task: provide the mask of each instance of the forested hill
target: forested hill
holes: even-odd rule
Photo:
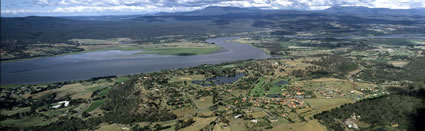
[[[234,26],[228,26],[224,29],[221,25],[217,25],[210,21],[197,20],[193,21],[178,21],[159,18],[141,18],[129,20],[109,21],[79,20],[75,20],[62,18],[48,17],[27,17],[23,18],[1,18],[1,39],[2,43],[9,40],[17,40],[21,43],[28,43],[28,44],[40,42],[54,43],[61,42],[65,42],[71,39],[78,38],[82,39],[86,38],[93,39],[122,38],[122,37],[135,39],[136,40],[144,40],[160,36],[173,35],[195,36],[204,35],[208,33],[233,33],[249,31],[253,31],[253,28],[250,28],[250,23],[238,23]]]
[[[336,6],[323,10],[322,12],[332,13],[337,14],[342,14],[361,15],[382,15],[401,16],[425,16],[425,8],[405,9],[393,9],[381,8],[377,8],[357,7],[348,7]]]
[[[209,7],[204,9],[188,12],[168,13],[164,13],[148,16],[141,16],[137,15],[131,16],[125,16],[79,17],[40,17],[36,16],[16,18],[1,18],[1,40],[3,44],[7,41],[13,41],[17,40],[20,44],[44,42],[45,43],[52,43],[65,42],[71,39],[78,38],[101,39],[124,37],[139,40],[143,40],[167,35],[202,36],[209,34],[236,33],[267,29],[280,29],[288,31],[304,31],[317,30],[309,26],[318,22],[322,26],[324,25],[319,22],[328,23],[337,21],[348,26],[355,24],[400,24],[405,25],[424,24],[425,16],[421,16],[425,9],[400,10],[380,9],[374,9],[366,8],[367,10],[361,11],[362,8],[347,7],[339,8],[331,8],[327,10],[319,11],[274,10],[263,10],[256,8],[216,7]],[[384,15],[393,13],[402,16],[412,16],[407,19],[404,17],[395,17]],[[361,17],[358,14],[364,14],[373,15],[377,18]],[[358,28],[357,25],[353,25],[353,28]],[[296,26],[302,26],[300,29]],[[385,14],[379,13],[384,11]]]

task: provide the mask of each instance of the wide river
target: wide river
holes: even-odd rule
[[[216,64],[239,60],[269,58],[261,49],[245,44],[241,44],[233,42],[227,40],[235,39],[235,37],[223,37],[221,38],[208,39],[207,42],[213,42],[222,47],[222,51],[210,54],[189,56],[159,55],[151,54],[135,54],[139,51],[121,51],[117,50],[101,51],[69,55],[38,58],[28,60],[6,63],[1,63],[1,84],[28,84],[45,83],[65,81],[76,80],[81,80],[104,76],[133,74],[158,71],[165,69],[170,69],[188,67],[204,64]]]

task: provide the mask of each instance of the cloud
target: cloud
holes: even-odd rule
[[[118,6],[78,6],[68,7],[62,8],[60,7],[53,10],[50,12],[61,13],[75,13],[94,12],[137,12],[152,13],[160,11],[167,12],[185,11],[189,11],[199,9],[201,9],[201,7],[161,7],[149,5],[143,6],[132,6],[120,5]]]
[[[265,9],[290,9],[313,10],[319,10],[328,8],[334,6],[363,6],[373,8],[388,8],[397,9],[420,8],[425,8],[425,0],[32,0],[34,4],[40,8],[35,11],[27,9],[21,7],[17,8],[10,7],[11,5],[7,6],[8,8],[4,10],[2,8],[2,14],[12,14],[41,12],[48,13],[73,13],[110,12],[130,12],[143,14],[144,13],[164,12],[187,11],[203,8],[209,6],[222,6],[245,7],[255,7]]]
[[[1,14],[14,14],[29,13],[41,13],[39,11],[33,10],[1,10]]]
[[[47,0],[37,0],[36,3],[40,5],[50,5],[49,1]]]
[[[374,3],[374,7],[379,8],[394,8],[401,9],[418,8],[424,8],[425,6],[425,0],[376,0]]]

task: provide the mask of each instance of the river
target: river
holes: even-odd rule
[[[136,54],[138,51],[121,51],[117,50],[101,51],[69,55],[48,57],[5,63],[1,63],[1,84],[27,84],[48,83],[75,80],[83,80],[98,77],[116,75],[124,75],[159,71],[165,69],[169,69],[189,67],[205,64],[216,64],[238,60],[257,59],[263,59],[269,57],[264,51],[260,49],[247,44],[241,44],[229,41],[228,40],[236,39],[236,37],[224,37],[220,38],[207,39],[207,42],[213,42],[222,48],[222,51],[210,54],[187,56],[164,55],[146,54]]]

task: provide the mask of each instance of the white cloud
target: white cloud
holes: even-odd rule
[[[376,0],[374,3],[374,7],[379,8],[390,8],[401,9],[418,8],[424,8],[425,6],[425,0]]]
[[[94,12],[137,12],[152,13],[161,11],[164,12],[186,11],[196,10],[197,9],[202,9],[199,7],[159,7],[150,5],[142,6],[129,6],[122,5],[118,6],[86,6],[66,7],[60,7],[53,10],[50,12],[61,13],[75,13]]]
[[[29,13],[38,13],[41,11],[31,10],[22,10],[18,9],[20,10],[1,10],[1,14],[14,14]]]
[[[36,3],[37,4],[44,6],[51,5],[49,1],[50,0],[37,0]]]

